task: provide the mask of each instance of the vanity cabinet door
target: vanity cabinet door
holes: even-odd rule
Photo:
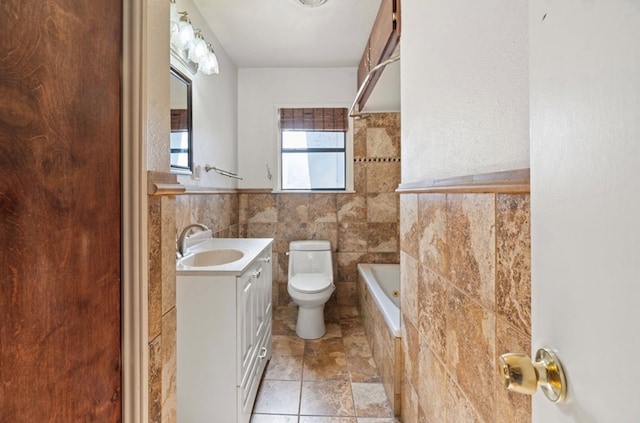
[[[262,263],[254,273],[253,273],[255,289],[255,326],[254,328],[255,332],[255,338],[259,339],[264,327],[265,320],[264,299],[264,286],[265,276],[263,275],[264,269]]]
[[[263,270],[263,307],[265,315],[265,320],[270,323],[272,312],[272,269],[273,265],[272,262],[271,251],[269,250],[264,259],[265,264]]]
[[[271,356],[271,295],[272,290],[271,249],[269,248],[256,260],[256,264],[243,275],[243,279],[240,285],[244,287],[240,296],[241,302],[239,309],[242,310],[241,336],[243,340],[241,350],[243,354],[242,376],[238,388],[238,423],[249,423],[253,406],[262,375]]]
[[[240,376],[238,382],[240,386],[244,385],[247,377],[249,376],[249,372],[255,350],[255,319],[256,287],[254,283],[254,279],[250,272],[246,272],[241,278],[238,284],[239,294],[238,298],[239,302],[237,311],[239,324],[238,331],[239,347],[238,351],[241,361]]]
[[[256,319],[256,335],[257,339],[261,339],[267,325],[270,321],[271,317],[271,293],[272,275],[271,252],[267,250],[259,259],[259,263],[261,263],[257,272],[254,272],[255,277],[256,300],[257,298],[256,310],[257,314]]]

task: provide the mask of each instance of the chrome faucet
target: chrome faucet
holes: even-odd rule
[[[198,228],[202,231],[206,231],[210,229],[202,224],[198,223],[194,223],[186,226],[181,232],[178,238],[177,243],[177,252],[179,257],[183,257],[186,249],[185,244],[187,236],[191,230],[191,229]]]

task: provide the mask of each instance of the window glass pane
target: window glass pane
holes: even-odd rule
[[[345,132],[325,132],[303,131],[282,131],[282,149],[299,149],[322,148],[334,148],[345,149]]]
[[[170,137],[170,142],[171,162],[172,166],[178,167],[189,168],[189,141],[188,137],[189,133],[185,131],[186,132],[171,132]]]
[[[319,153],[316,152],[312,153],[282,153],[282,190],[323,189],[328,189],[345,190],[345,153],[341,152]]]

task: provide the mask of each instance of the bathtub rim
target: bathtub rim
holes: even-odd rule
[[[359,274],[363,279],[369,291],[376,302],[379,310],[382,314],[392,335],[397,338],[401,338],[400,317],[400,308],[393,303],[384,292],[379,284],[374,282],[376,279],[372,269],[376,266],[385,267],[395,267],[398,271],[398,289],[400,292],[400,264],[391,264],[359,263],[357,266]]]

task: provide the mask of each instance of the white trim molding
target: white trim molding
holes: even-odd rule
[[[121,267],[122,271],[121,300],[122,336],[121,357],[122,379],[122,422],[127,423],[148,422],[148,346],[146,340],[148,336],[148,270],[146,265],[148,253],[147,240],[147,201],[145,124],[146,108],[144,100],[145,88],[146,13],[147,1],[123,2],[122,121],[122,204]]]

